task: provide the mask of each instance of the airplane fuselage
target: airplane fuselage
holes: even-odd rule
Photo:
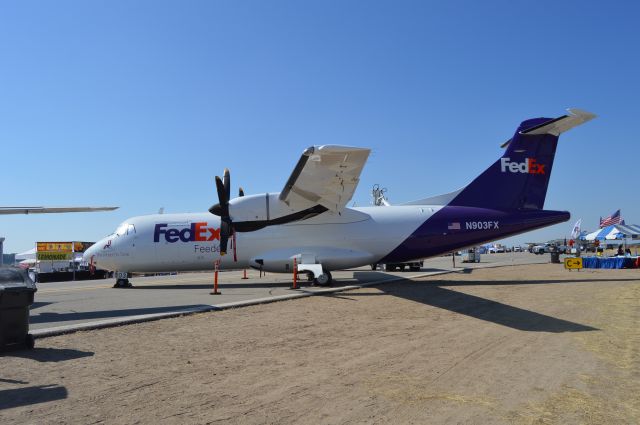
[[[144,273],[149,272],[211,270],[217,260],[221,269],[239,269],[249,267],[272,272],[291,272],[294,260],[320,264],[328,271],[362,266],[375,263],[407,261],[434,256],[568,220],[570,213],[561,211],[525,210],[504,211],[470,207],[431,205],[408,205],[404,206],[346,208],[339,214],[327,212],[306,220],[271,226],[252,232],[236,232],[226,255],[220,255],[220,218],[209,213],[159,214],[131,218],[121,225],[117,234],[110,235],[94,245],[84,256],[97,267],[109,270]]]

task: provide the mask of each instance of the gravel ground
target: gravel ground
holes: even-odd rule
[[[143,424],[152,423],[315,423],[338,424],[356,423],[569,424],[640,424],[640,273],[636,270],[564,271],[560,265],[544,264],[468,271],[384,285],[336,294],[60,336],[38,340],[36,350],[11,352],[0,356],[0,424],[78,423]]]

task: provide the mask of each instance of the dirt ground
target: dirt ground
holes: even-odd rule
[[[74,334],[38,340],[36,350],[13,352],[0,357],[0,424],[79,423],[83,424],[188,423],[312,423],[335,424],[367,423],[542,424],[640,424],[640,270],[564,271],[561,266],[549,264],[477,270],[391,284],[337,294]]]

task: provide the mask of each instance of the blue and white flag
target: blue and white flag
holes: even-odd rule
[[[581,219],[579,219],[574,225],[571,234],[571,238],[573,239],[577,239],[580,234],[581,228]]]

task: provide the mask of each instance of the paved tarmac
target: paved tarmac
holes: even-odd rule
[[[228,308],[258,302],[268,302],[313,295],[329,291],[334,292],[361,286],[368,286],[402,277],[409,278],[449,272],[454,270],[451,257],[434,257],[425,261],[423,269],[419,272],[393,272],[372,271],[368,268],[332,272],[335,283],[331,289],[313,287],[303,278],[300,289],[291,289],[292,275],[268,273],[259,278],[259,271],[247,270],[249,279],[242,280],[243,271],[219,272],[219,295],[211,295],[213,284],[213,272],[187,273],[167,276],[142,277],[130,279],[134,287],[129,289],[113,289],[114,279],[70,282],[40,283],[31,309],[30,330],[37,336],[53,335],[66,331],[165,317],[196,312]],[[461,264],[461,257],[456,257],[456,270],[463,268],[475,268],[542,263],[549,262],[549,255],[540,256],[527,253],[484,254],[481,263]]]

